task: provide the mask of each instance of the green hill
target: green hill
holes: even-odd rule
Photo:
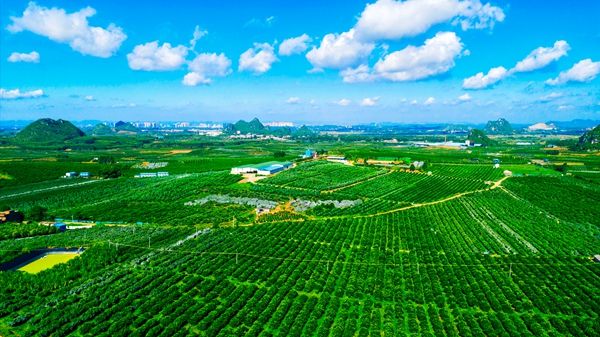
[[[118,133],[136,133],[140,130],[132,124],[128,122],[118,121],[120,122],[115,123],[115,127],[114,130]]]
[[[469,140],[475,143],[476,144],[481,144],[485,146],[492,145],[494,142],[488,137],[487,136],[484,131],[477,129],[472,129],[469,133],[467,140]]]
[[[102,123],[98,123],[91,131],[91,134],[95,136],[102,136],[111,135],[115,133],[112,128]]]
[[[84,136],[85,133],[68,121],[60,119],[56,120],[48,118],[40,119],[30,124],[19,132],[15,137],[15,141],[22,143],[47,143],[62,142],[67,140]]]
[[[315,133],[309,128],[305,125],[302,126],[293,132],[293,136],[296,137],[310,137],[314,135]]]
[[[243,121],[245,120],[240,120],[234,124],[230,125],[227,129],[228,132],[233,133],[238,133],[245,134],[249,133],[260,134],[265,132],[266,128],[257,118],[253,118],[250,122]]]
[[[600,150],[600,124],[591,130],[586,132],[579,138],[578,142],[575,146],[577,150]]]
[[[488,133],[489,134],[494,134],[503,135],[512,134],[514,130],[513,129],[511,125],[506,119],[502,118],[499,119],[494,121],[488,121],[484,129],[484,131]]]

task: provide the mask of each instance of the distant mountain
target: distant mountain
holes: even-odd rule
[[[481,144],[485,146],[490,145],[494,143],[482,130],[478,129],[472,129],[469,133],[467,140],[474,142],[476,144]]]
[[[591,130],[585,133],[579,138],[578,142],[575,147],[579,150],[600,150],[600,124]]]
[[[108,126],[102,123],[98,123],[91,131],[91,134],[95,136],[102,136],[111,135],[115,134],[114,130]]]
[[[47,143],[62,142],[67,140],[84,136],[85,133],[68,121],[60,119],[56,120],[48,118],[40,119],[30,124],[23,129],[15,136],[15,141],[23,143],[27,142],[42,143]]]
[[[567,121],[551,121],[547,123],[552,124],[561,129],[578,129],[582,130],[583,129],[592,128],[600,124],[600,120],[578,119],[573,119],[575,120]]]
[[[507,120],[503,118],[498,118],[500,119],[492,121],[488,121],[484,129],[484,131],[490,134],[505,135],[512,134],[514,130],[513,129],[511,125]]]
[[[230,133],[234,133],[247,134],[249,133],[260,134],[265,132],[266,128],[259,120],[258,118],[254,118],[249,122],[243,121],[245,120],[240,120],[234,124],[230,124],[226,130]]]
[[[120,122],[115,123],[115,127],[114,130],[118,133],[136,133],[140,130],[129,122],[118,121]]]
[[[309,137],[314,135],[316,133],[309,128],[305,125],[302,126],[293,132],[293,136],[296,137]]]

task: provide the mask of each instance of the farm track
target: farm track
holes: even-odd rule
[[[84,185],[89,184],[96,182],[105,181],[103,180],[88,180],[90,181],[86,181],[67,185],[54,186],[52,187],[45,188],[29,191],[0,196],[0,199],[10,198],[15,197],[43,192],[60,189],[67,188]]]
[[[318,219],[328,219],[351,218],[367,218],[390,214],[416,208],[434,205],[446,202],[460,198],[469,195],[477,193],[481,193],[487,191],[493,190],[502,186],[501,183],[510,177],[506,176],[495,182],[491,187],[487,188],[458,193],[446,198],[441,199],[429,202],[417,203],[399,208],[376,213],[365,215],[346,215],[326,217],[318,217]]]
[[[350,184],[331,189],[327,190],[323,190],[322,189],[321,194],[327,194],[332,193],[348,188],[355,186],[362,183],[389,175],[393,173],[391,170],[387,172],[382,174],[378,174],[374,176],[367,178],[366,179],[357,181]]]

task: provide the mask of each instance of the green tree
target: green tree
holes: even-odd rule
[[[28,215],[28,219],[35,221],[39,221],[46,220],[48,217],[48,209],[38,205],[34,205],[30,210]]]

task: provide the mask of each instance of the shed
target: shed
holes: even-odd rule
[[[80,172],[79,176],[82,178],[88,178],[90,177],[90,173],[88,172]]]
[[[56,223],[55,222],[53,226],[57,228],[60,232],[62,232],[66,231],[67,227],[65,223],[59,222]]]
[[[594,261],[596,262],[600,262],[600,254],[596,254],[595,256],[594,254]]]

